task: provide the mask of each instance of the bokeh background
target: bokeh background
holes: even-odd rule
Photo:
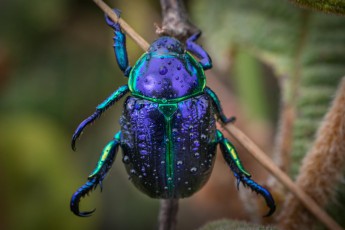
[[[28,1],[18,0],[0,0],[0,191],[0,229],[10,230],[29,229],[156,229],[160,201],[149,198],[137,191],[128,179],[119,155],[104,183],[103,193],[98,190],[82,201],[81,209],[98,209],[91,218],[78,218],[69,211],[69,200],[74,191],[84,183],[98,160],[101,149],[119,129],[119,117],[121,113],[123,100],[118,103],[91,127],[87,128],[77,145],[78,152],[71,151],[70,142],[72,134],[79,123],[94,112],[94,108],[116,89],[127,82],[116,65],[112,47],[112,31],[105,23],[102,11],[91,1],[71,0]],[[244,49],[238,48],[235,55],[231,52],[218,51],[209,39],[216,23],[206,17],[217,15],[218,10],[233,1],[213,1],[210,6],[207,1],[188,0],[186,5],[193,22],[205,32],[201,42],[216,60],[215,67],[207,72],[208,84],[219,96],[224,106],[226,114],[238,116],[237,125],[247,133],[268,153],[272,152],[278,117],[280,94],[278,82],[272,69]],[[252,219],[245,210],[231,173],[219,153],[214,171],[207,185],[191,198],[181,200],[178,218],[178,229],[195,229],[212,220],[227,218],[246,220]],[[154,23],[161,24],[159,0],[113,0],[106,3],[122,10],[122,17],[150,43],[156,38]],[[243,163],[258,182],[265,184],[266,172],[238,145]],[[128,38],[128,51],[131,65],[144,52]],[[272,31],[266,29],[259,39],[273,39]],[[288,7],[292,12],[296,9],[287,3],[280,8]],[[259,210],[260,216],[267,210]]]

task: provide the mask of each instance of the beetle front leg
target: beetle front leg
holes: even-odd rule
[[[115,159],[116,154],[120,143],[121,132],[118,132],[115,136],[113,140],[108,143],[104,148],[102,152],[101,156],[94,171],[89,175],[88,180],[85,184],[78,189],[73,195],[70,202],[70,208],[73,213],[78,216],[82,217],[86,217],[91,215],[95,210],[90,211],[80,212],[79,207],[79,203],[81,198],[82,198],[91,191],[95,189],[99,184],[102,192],[102,182],[105,177],[110,169]]]
[[[234,122],[237,119],[233,116],[232,116],[229,118],[226,117],[223,111],[220,101],[214,91],[212,91],[209,87],[205,87],[204,92],[209,96],[212,101],[212,103],[216,111],[216,114],[220,120],[221,120],[223,124],[226,124]]]
[[[199,45],[196,43],[194,42],[200,37],[201,33],[202,32],[198,32],[187,39],[186,44],[186,49],[196,56],[200,59],[200,63],[204,70],[211,69],[212,67],[212,61],[210,57],[206,51]]]
[[[128,57],[126,47],[126,38],[125,34],[121,31],[121,28],[118,22],[115,22],[110,19],[108,15],[105,15],[105,18],[106,22],[110,27],[114,29],[114,33],[116,35],[113,37],[114,41],[114,46],[113,44],[116,59],[120,69],[121,69],[125,76],[128,77],[130,72],[131,68],[128,63]],[[120,10],[116,9],[112,9],[119,18],[120,18]]]
[[[74,151],[76,150],[76,149],[75,145],[76,141],[82,132],[85,127],[96,120],[96,119],[100,117],[103,112],[105,111],[117,101],[121,99],[125,94],[129,92],[129,90],[128,85],[124,85],[120,87],[105,100],[100,104],[96,107],[96,111],[89,117],[82,121],[73,134],[71,146]]]
[[[223,135],[218,129],[217,132],[217,138],[224,158],[227,163],[234,174],[237,180],[237,189],[241,181],[245,187],[247,186],[257,193],[262,195],[265,200],[267,205],[270,209],[268,213],[264,216],[269,216],[273,214],[275,210],[275,202],[272,196],[269,191],[261,186],[251,179],[250,180],[251,175],[245,170],[241,163],[236,150],[232,143],[227,139]]]

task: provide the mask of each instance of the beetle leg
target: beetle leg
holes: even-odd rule
[[[227,118],[223,112],[223,110],[220,101],[214,91],[212,91],[209,87],[205,87],[204,91],[211,99],[213,103],[213,105],[216,110],[216,114],[220,120],[221,120],[223,124],[226,124],[234,122],[237,119],[233,116],[232,116],[229,118]]]
[[[212,67],[212,61],[210,57],[206,51],[199,45],[196,43],[194,42],[200,37],[201,33],[202,32],[197,32],[199,33],[196,33],[187,39],[186,43],[186,47],[187,51],[188,51],[195,55],[200,59],[200,63],[204,70],[211,69]]]
[[[75,145],[76,141],[81,134],[84,128],[91,123],[101,116],[101,114],[105,111],[116,102],[122,98],[125,94],[129,92],[129,90],[128,85],[124,85],[120,87],[115,91],[109,97],[96,107],[96,111],[89,117],[82,121],[75,131],[73,135],[71,145],[73,150],[75,151],[76,149]]]
[[[70,202],[70,208],[73,213],[78,216],[82,217],[86,217],[91,215],[95,210],[90,211],[80,212],[79,205],[80,199],[93,190],[99,185],[100,185],[102,192],[102,182],[105,177],[110,169],[115,159],[116,154],[118,150],[118,147],[120,143],[120,138],[121,132],[118,132],[115,136],[113,140],[108,143],[103,150],[100,158],[94,171],[89,175],[88,180],[85,184],[78,189],[73,195]]]
[[[217,132],[217,138],[224,158],[227,163],[234,174],[237,180],[237,189],[241,181],[245,187],[247,186],[257,193],[262,195],[265,200],[267,205],[270,209],[268,213],[264,216],[269,216],[273,214],[275,210],[275,203],[273,198],[269,191],[261,186],[251,179],[250,180],[251,175],[244,169],[241,163],[236,150],[232,143],[227,139],[223,135],[218,129]]]
[[[126,37],[124,33],[121,30],[120,24],[118,22],[114,22],[110,19],[108,15],[105,15],[105,19],[107,24],[112,28],[114,29],[114,32],[115,36],[113,37],[114,41],[114,46],[113,44],[116,59],[119,67],[122,71],[126,77],[128,77],[130,72],[131,68],[128,63],[128,57],[126,47]],[[121,12],[117,9],[113,9],[113,10],[120,19],[120,17]]]

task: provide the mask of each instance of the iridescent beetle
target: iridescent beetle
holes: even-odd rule
[[[123,85],[118,89],[96,108],[96,112],[82,122],[75,131],[72,140],[72,147],[75,151],[75,143],[84,128],[98,118],[105,111],[122,97],[129,93],[124,105],[123,114],[120,120],[121,129],[105,147],[95,169],[88,177],[88,181],[73,194],[70,205],[71,211],[75,214],[82,217],[89,216],[93,211],[80,212],[79,207],[80,199],[99,185],[102,189],[102,182],[113,163],[119,146],[123,149],[123,162],[134,185],[144,193],[153,198],[167,199],[188,197],[200,189],[208,180],[213,167],[217,145],[219,144],[225,160],[237,179],[237,186],[241,182],[263,196],[270,209],[266,216],[271,215],[275,210],[275,202],[269,191],[250,179],[251,175],[243,167],[233,145],[216,127],[215,115],[224,124],[234,121],[234,117],[228,119],[224,114],[219,100],[214,92],[206,86],[206,79],[204,71],[212,67],[211,59],[205,50],[195,42],[201,33],[191,36],[186,42],[185,46],[177,40],[171,37],[161,37],[154,41],[132,68],[128,63],[126,47],[126,38],[119,25],[106,16],[106,23],[114,29],[114,49],[117,62],[124,75],[129,78],[128,85]],[[192,56],[198,57],[198,61]]]

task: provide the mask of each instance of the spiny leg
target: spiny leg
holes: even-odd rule
[[[70,202],[70,208],[73,213],[78,216],[82,217],[86,217],[91,215],[95,210],[90,211],[80,212],[79,207],[79,203],[81,198],[82,198],[91,191],[95,189],[99,184],[102,192],[102,182],[105,177],[110,169],[115,159],[116,154],[118,150],[118,148],[120,141],[121,132],[118,132],[114,137],[114,139],[107,144],[104,148],[101,155],[96,167],[93,172],[89,175],[88,180],[85,184],[78,189],[73,195]]]
[[[212,91],[209,87],[205,87],[204,91],[211,99],[213,103],[213,105],[216,110],[216,114],[223,124],[226,124],[234,122],[237,119],[233,116],[232,116],[229,118],[226,117],[223,111],[220,101],[214,91]]]
[[[218,129],[217,132],[217,138],[224,158],[227,163],[234,174],[237,180],[237,188],[239,188],[240,181],[245,187],[247,186],[257,193],[262,195],[265,200],[267,205],[270,209],[268,213],[264,216],[269,216],[273,214],[275,210],[275,202],[272,196],[269,191],[261,186],[251,179],[250,180],[251,175],[245,170],[241,163],[236,150],[232,143],[227,139],[223,135]]]
[[[121,28],[118,22],[115,22],[110,19],[108,15],[105,15],[105,19],[107,24],[112,28],[114,29],[114,32],[115,36],[113,37],[114,41],[114,46],[113,44],[116,59],[119,67],[122,71],[126,77],[128,77],[130,72],[131,68],[128,63],[128,57],[126,47],[126,38],[125,34],[121,31]],[[120,19],[120,10],[117,9],[113,9],[113,10]]]
[[[206,51],[199,45],[196,43],[194,42],[200,37],[201,33],[202,32],[198,32],[187,39],[186,43],[186,47],[187,51],[188,51],[195,55],[200,59],[200,63],[202,66],[204,70],[211,69],[212,67],[212,61],[210,57]]]
[[[96,107],[96,111],[89,117],[82,121],[73,134],[71,146],[74,151],[76,150],[76,149],[75,145],[76,141],[82,132],[85,127],[94,121],[101,116],[101,114],[105,111],[116,102],[122,98],[125,94],[129,92],[129,90],[128,85],[124,85],[120,87],[115,91],[109,97]]]

